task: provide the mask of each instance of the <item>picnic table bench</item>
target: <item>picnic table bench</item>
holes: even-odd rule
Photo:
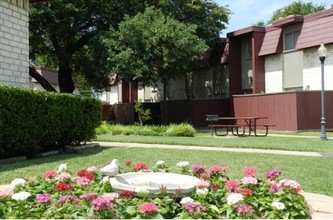
[[[253,133],[254,135],[259,137],[263,137],[268,135],[269,127],[275,126],[276,125],[262,123],[258,123],[259,121],[263,119],[267,119],[267,117],[261,117],[255,116],[251,117],[247,116],[235,117],[220,117],[217,115],[206,115],[206,121],[210,122],[209,126],[211,129],[211,133],[213,137],[213,135],[214,131],[216,136],[224,136],[228,135],[230,131],[231,131],[233,135],[238,136],[242,136],[246,135],[246,130],[248,130],[248,134],[249,136]],[[257,128],[264,128],[264,132],[263,134],[259,133],[258,132]],[[221,133],[221,130],[225,131]],[[239,129],[243,130],[241,131],[241,133]]]

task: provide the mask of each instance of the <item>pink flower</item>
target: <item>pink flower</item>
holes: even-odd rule
[[[248,166],[244,168],[243,171],[243,175],[247,177],[250,177],[255,176],[256,172],[256,168],[251,166]]]
[[[80,196],[80,198],[88,201],[92,201],[93,199],[97,198],[97,193],[93,192],[90,192],[86,193]]]
[[[244,177],[243,177],[241,181],[242,181],[243,184],[248,185],[256,185],[258,182],[259,181],[255,178],[251,176],[246,176]]]
[[[111,202],[118,198],[119,198],[119,194],[117,193],[104,193],[106,194],[102,195],[102,197],[110,201]]]
[[[270,180],[274,180],[275,179],[281,175],[282,171],[277,169],[272,169],[274,170],[271,170],[265,173],[265,177]]]
[[[77,205],[79,204],[79,200],[77,196],[71,195],[67,195],[65,196],[61,196],[58,200],[58,202],[62,205],[67,202],[76,204]]]
[[[229,180],[225,183],[225,187],[226,187],[228,191],[234,191],[239,186],[239,182],[235,180]]]
[[[82,186],[86,186],[89,185],[90,181],[91,183],[91,180],[85,177],[81,177],[76,179],[76,183]]]
[[[201,173],[205,171],[205,170],[204,166],[197,164],[192,167],[192,171],[195,173]]]
[[[188,211],[188,212],[192,214],[197,211],[200,212],[205,212],[207,209],[208,208],[199,204],[193,203],[185,203],[184,205],[184,209]]]
[[[37,202],[42,203],[46,203],[50,202],[51,198],[51,195],[47,193],[42,193],[44,194],[38,194],[36,198]]]
[[[71,179],[72,175],[71,177],[71,174],[67,173],[61,173],[59,176],[59,181],[62,182],[66,182],[66,181]]]
[[[107,199],[103,197],[99,197],[95,199],[92,202],[93,205],[95,210],[97,211],[101,211],[107,209],[109,209],[110,208],[112,204],[111,204],[110,200]]]
[[[203,188],[208,188],[210,185],[210,183],[206,181],[201,180],[200,182],[199,180],[198,184],[197,182],[198,188],[202,189]]]
[[[156,205],[154,203],[146,202],[142,204],[139,207],[139,211],[144,214],[152,214],[156,213],[158,209]]]
[[[227,169],[229,168],[221,166],[217,165],[213,166],[209,168],[208,167],[208,172],[211,173],[225,173],[229,170]]]
[[[51,179],[56,176],[57,176],[57,172],[52,170],[48,171],[46,171],[43,176],[45,180],[46,179]]]
[[[269,191],[270,193],[274,193],[279,191],[283,188],[275,184],[273,184],[272,186],[271,184]]]
[[[0,190],[0,199],[4,198],[8,198],[12,196],[13,193],[11,189],[8,189],[4,190]]]
[[[288,188],[294,190],[296,190],[298,193],[301,189],[301,187],[299,183],[294,180],[286,179],[282,179],[284,180],[280,180],[278,184],[279,187]]]
[[[240,204],[236,206],[236,211],[240,214],[250,214],[254,213],[254,210],[252,206],[248,205],[242,205]]]

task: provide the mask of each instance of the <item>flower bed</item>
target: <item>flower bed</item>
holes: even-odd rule
[[[258,178],[255,167],[244,167],[242,180],[229,179],[227,173],[229,168],[217,165],[208,168],[197,164],[192,166],[186,161],[180,161],[172,171],[201,178],[195,190],[187,197],[179,197],[181,190],[170,194],[162,184],[158,193],[164,196],[150,197],[148,192],[144,189],[138,192],[126,191],[115,192],[110,184],[109,177],[103,177],[96,167],[90,167],[79,171],[75,174],[68,170],[66,164],[61,164],[57,170],[46,171],[43,176],[34,178],[14,179],[11,184],[15,187],[13,194],[6,194],[0,195],[0,218],[65,218],[69,219],[76,218],[115,218],[119,219],[140,218],[205,218],[299,218],[303,219],[310,218],[309,210],[303,196],[298,193],[302,188],[296,181],[287,179],[279,179],[281,170],[272,170],[265,173],[263,178]],[[165,165],[164,161],[159,161],[151,169],[145,164],[141,162],[134,165],[131,161],[127,161],[119,167],[121,173],[131,172],[170,171],[171,169]]]

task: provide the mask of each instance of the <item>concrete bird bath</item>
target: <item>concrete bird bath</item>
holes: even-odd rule
[[[144,189],[148,191],[150,196],[154,196],[154,194],[160,192],[160,189],[163,188],[170,193],[174,193],[181,189],[181,195],[185,196],[191,192],[196,189],[197,184],[200,180],[196,177],[178,174],[173,173],[157,172],[134,172],[130,173],[126,173],[117,175],[110,179],[110,183],[115,191],[128,190],[128,191],[137,192],[141,190],[139,189]]]

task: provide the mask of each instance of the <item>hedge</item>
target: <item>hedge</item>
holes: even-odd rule
[[[57,93],[41,91],[36,91],[8,86],[0,86],[0,158],[23,155],[33,155],[39,152],[50,150],[58,149],[68,145],[78,144],[82,142],[91,140],[95,135],[95,128],[100,125],[101,109],[101,104],[99,100],[70,94]]]

